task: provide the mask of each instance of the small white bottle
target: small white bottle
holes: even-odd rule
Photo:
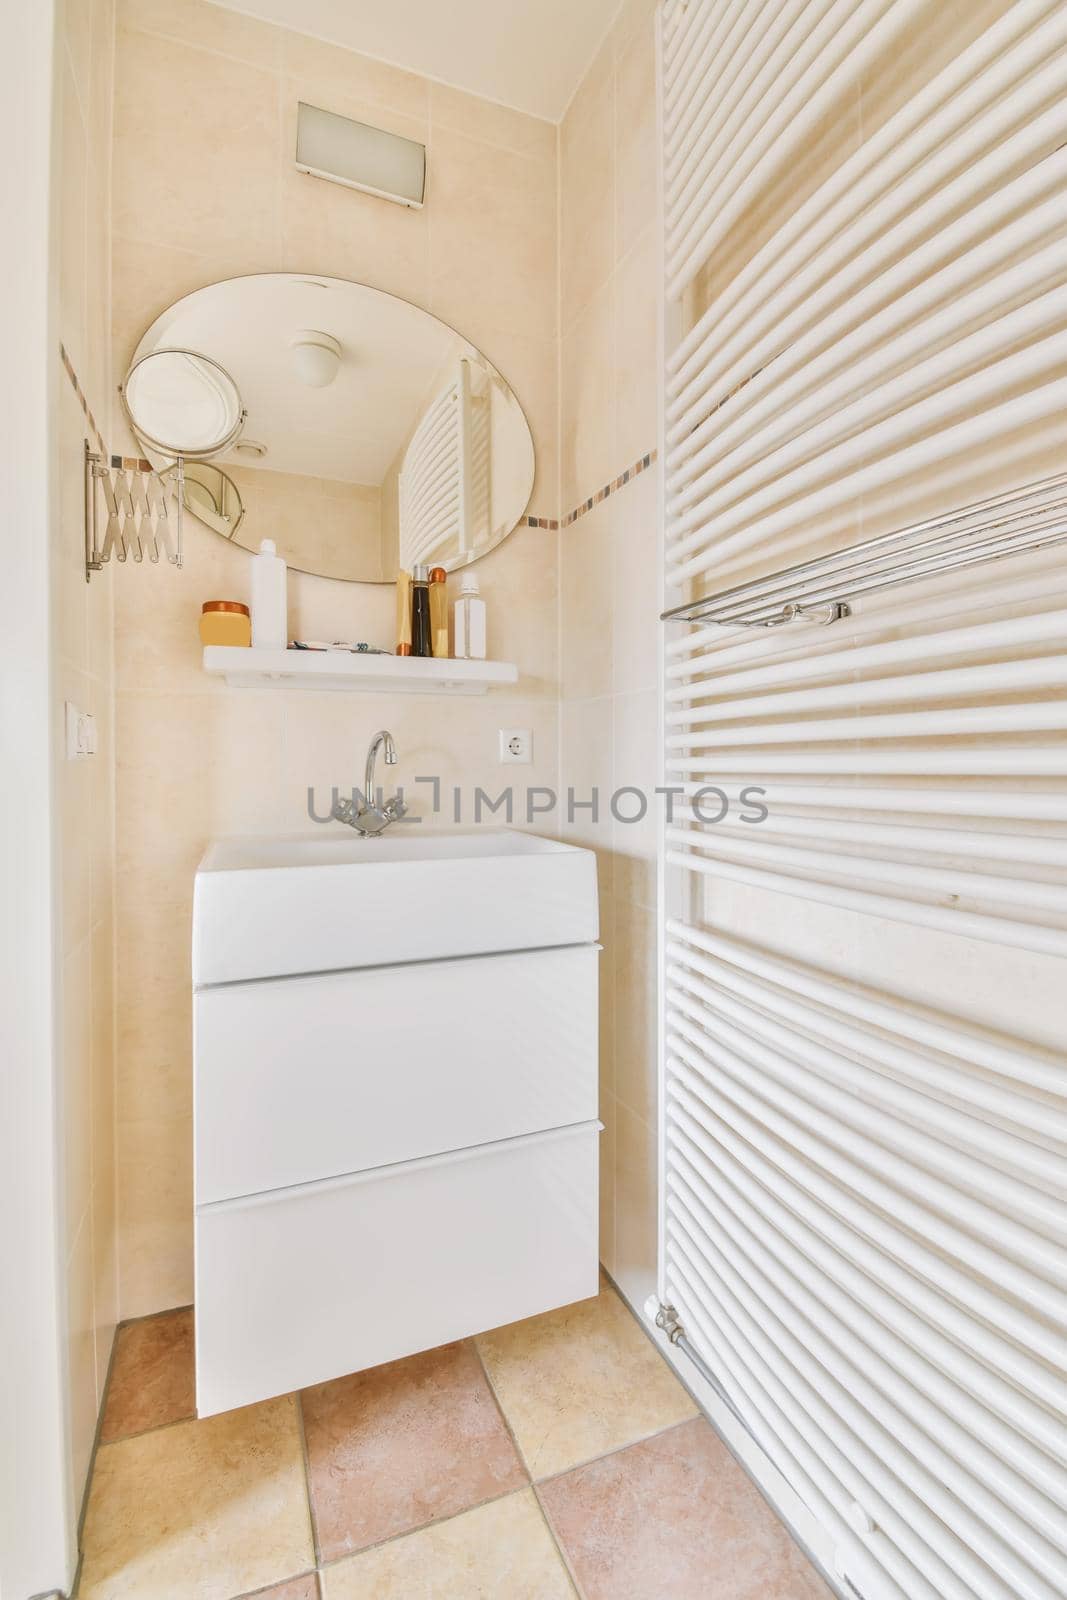
[[[485,660],[487,651],[486,604],[479,596],[479,587],[476,575],[468,570],[461,581],[461,593],[454,606],[454,643],[456,659]]]
[[[277,555],[275,541],[263,539],[258,554],[252,556],[251,598],[252,647],[284,649],[288,647],[287,609],[287,569],[285,560]]]

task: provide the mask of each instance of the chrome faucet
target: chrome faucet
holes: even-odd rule
[[[350,799],[338,799],[331,810],[333,818],[346,824],[363,836],[378,836],[387,826],[405,816],[407,808],[399,792],[378,806],[375,799],[374,778],[377,754],[382,749],[386,765],[395,765],[398,760],[396,745],[389,730],[380,730],[373,737],[369,746],[366,761],[363,793],[355,791]]]

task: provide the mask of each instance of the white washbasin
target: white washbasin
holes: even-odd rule
[[[591,942],[598,937],[596,870],[593,852],[511,829],[432,830],[421,824],[400,823],[385,837],[366,839],[339,835],[245,838],[219,841],[210,846],[196,873],[193,927],[193,982],[199,986],[261,978]]]

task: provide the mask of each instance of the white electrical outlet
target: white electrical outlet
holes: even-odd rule
[[[505,729],[500,731],[499,737],[500,741],[499,759],[502,764],[530,764],[532,757],[532,732],[527,729]]]

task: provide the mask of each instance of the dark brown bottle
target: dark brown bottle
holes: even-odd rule
[[[428,571],[426,565],[416,565],[413,571],[412,584],[412,654],[417,657],[432,657],[432,631]]]

